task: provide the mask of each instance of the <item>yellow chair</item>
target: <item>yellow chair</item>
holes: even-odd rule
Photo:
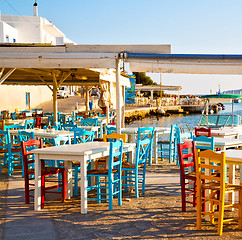
[[[235,219],[224,219],[224,208],[239,208],[239,229],[242,229],[242,205],[241,198],[237,204],[230,202],[225,202],[225,194],[233,192],[239,192],[239,196],[241,197],[242,189],[242,185],[234,185],[225,183],[225,172],[226,168],[225,162],[226,158],[224,152],[220,153],[216,153],[211,150],[206,150],[201,152],[197,149],[196,160],[196,166],[197,188],[197,230],[201,230],[201,221],[202,217],[208,215],[212,224],[214,224],[215,218],[218,218],[218,229],[217,233],[221,236],[223,231],[223,223],[230,221]],[[203,212],[202,207],[202,203],[208,204]],[[219,205],[218,212],[215,211],[215,206]],[[218,193],[219,197],[215,197]],[[205,169],[205,172],[200,170]]]
[[[122,139],[124,144],[126,141],[126,134],[124,133],[125,134],[113,133],[108,135],[104,134],[103,135],[103,140],[104,142],[108,142],[110,138],[111,139],[118,139],[118,140]]]
[[[103,141],[106,142],[114,140],[121,140],[119,139],[123,140],[123,143],[127,142],[126,141],[126,134],[113,133],[108,135],[104,134],[103,135]],[[95,167],[96,169],[101,168],[106,168],[106,157],[105,157],[98,159],[95,163]],[[123,158],[124,160],[125,153],[122,155],[124,155]]]

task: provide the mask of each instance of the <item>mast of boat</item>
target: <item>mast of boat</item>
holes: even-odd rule
[[[160,102],[159,107],[161,107],[162,99],[162,73],[160,73]]]

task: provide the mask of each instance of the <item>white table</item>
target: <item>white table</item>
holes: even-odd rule
[[[31,152],[35,153],[35,199],[34,197],[35,204],[34,206],[35,210],[41,210],[41,159],[58,160],[64,161],[65,167],[66,178],[65,182],[66,186],[66,196],[69,200],[72,194],[72,161],[80,161],[81,177],[81,184],[80,188],[81,196],[81,213],[86,215],[87,211],[87,160],[94,160],[97,158],[104,157],[109,155],[110,143],[104,142],[89,142],[87,143],[78,144],[70,145],[65,145],[34,150]],[[131,152],[131,158],[135,150],[135,144],[125,143],[124,146],[124,152]]]
[[[74,132],[72,131],[57,130],[51,129],[51,131],[48,129],[24,129],[22,130],[10,130],[10,135],[18,135],[18,131],[34,132],[35,139],[36,138],[54,138],[58,136],[68,136],[72,137],[74,136]]]
[[[163,134],[171,133],[170,132],[170,128],[160,127],[155,127],[154,136],[153,144],[154,148],[154,162],[156,163],[158,162],[157,155],[157,147],[158,135]],[[126,133],[128,136],[128,142],[136,142],[138,131],[138,127],[133,127],[129,128],[123,128],[121,129],[121,133]]]
[[[242,146],[242,139],[237,139],[223,138],[219,138],[215,137],[214,140],[215,144],[215,148],[220,148],[222,151],[227,149],[230,148]],[[197,140],[197,145],[201,145],[202,144],[198,141]],[[204,142],[203,145],[206,145]]]
[[[220,138],[232,137],[238,139],[241,134],[242,136],[242,127],[223,127],[225,128],[217,129],[211,129],[211,135],[215,137],[222,137]]]

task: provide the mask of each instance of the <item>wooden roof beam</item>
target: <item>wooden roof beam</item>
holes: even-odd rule
[[[13,73],[16,69],[17,68],[13,68],[11,69],[1,78],[0,79],[0,85]]]

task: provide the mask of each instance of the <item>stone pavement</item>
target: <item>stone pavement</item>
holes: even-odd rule
[[[25,205],[24,200],[24,181],[19,172],[19,174],[14,173],[9,179],[8,194],[7,206],[6,215],[6,220],[4,228],[4,240],[37,240],[48,239],[52,240],[57,239],[57,234],[50,218],[50,213],[46,207],[40,211],[36,212],[33,209],[33,204]],[[180,187],[179,184],[179,176],[172,174],[153,173],[147,172],[146,179],[146,187],[147,191],[157,191],[161,193],[179,194]]]
[[[9,177],[8,194],[7,202],[6,219],[4,233],[4,240],[40,240],[44,239],[53,240],[57,239],[56,234],[54,230],[53,225],[48,215],[48,209],[43,209],[37,213],[33,209],[33,204],[26,205],[24,201],[24,180],[21,175],[16,173]]]

